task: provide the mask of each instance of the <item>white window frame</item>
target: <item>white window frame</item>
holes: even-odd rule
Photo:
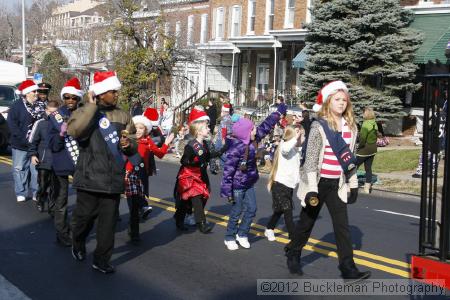
[[[225,14],[225,10],[224,7],[218,7],[217,9],[216,7],[215,22],[214,21],[215,29],[215,40],[223,40],[224,36],[225,26],[225,22],[224,18]]]
[[[200,44],[204,44],[207,42],[208,36],[208,14],[202,14],[201,17],[201,25],[200,40]]]
[[[181,22],[179,21],[177,21],[175,25],[175,47],[178,47],[179,45],[179,41],[181,34]]]
[[[265,34],[269,34],[269,30],[273,30],[273,22],[272,24],[272,28],[270,28],[270,18],[272,15],[272,22],[274,21],[275,13],[275,0],[266,0],[266,8],[265,27]]]
[[[241,6],[237,5],[233,5],[232,8],[230,28],[230,37],[236,37],[241,36],[241,10],[242,12]],[[235,32],[235,28],[236,30],[238,32]]]
[[[253,35],[255,34],[256,18],[256,0],[248,0],[248,8],[247,27],[247,35]],[[253,29],[252,27],[253,24]]]
[[[307,5],[306,14],[305,23],[307,23],[307,24],[311,22],[312,21],[312,17],[311,10],[312,9],[314,4],[314,0],[307,0]]]
[[[295,13],[295,0],[286,0],[286,3],[284,28],[289,29],[287,28],[292,28],[294,27]],[[290,1],[294,1],[294,5],[293,7],[289,7]],[[292,20],[289,19],[293,18],[292,19]]]
[[[194,15],[190,15],[188,16],[187,27],[187,37],[186,42],[187,46],[193,46],[194,42],[193,40],[194,26]]]

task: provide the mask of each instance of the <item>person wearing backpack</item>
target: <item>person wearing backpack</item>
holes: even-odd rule
[[[304,144],[302,149],[303,159],[300,171],[300,181],[297,195],[301,201],[302,208],[299,221],[296,225],[291,241],[285,248],[287,259],[287,267],[291,273],[302,275],[300,260],[302,248],[306,245],[322,206],[326,204],[332,220],[336,241],[339,264],[338,268],[341,272],[343,278],[349,282],[353,282],[370,277],[370,271],[360,272],[354,262],[352,244],[348,222],[347,205],[355,202],[358,195],[358,185],[356,173],[356,158],[353,154],[356,142],[357,128],[347,86],[341,81],[333,81],[324,86],[319,92],[314,110],[318,112],[318,119],[312,124],[308,139]],[[350,197],[346,194],[350,187]],[[312,200],[319,200],[314,204]]]
[[[372,165],[375,156],[377,152],[377,139],[378,127],[375,120],[375,115],[373,109],[370,107],[365,107],[363,114],[363,118],[364,120],[360,130],[359,139],[358,150],[356,155],[357,157],[357,167],[364,163],[365,172],[365,179],[364,192],[368,194],[371,192],[372,178]]]

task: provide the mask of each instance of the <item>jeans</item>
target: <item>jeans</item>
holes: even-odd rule
[[[368,183],[372,183],[372,164],[374,160],[375,155],[371,155],[373,156],[362,157],[364,156],[357,156],[357,167],[364,163],[365,172],[365,182]]]
[[[274,230],[278,222],[282,215],[284,215],[285,224],[287,228],[290,240],[291,239],[292,239],[294,232],[295,228],[295,224],[293,220],[293,213],[292,209],[289,209],[289,210],[274,212],[269,221],[266,228],[269,229]]]
[[[38,187],[37,180],[37,171],[35,165],[31,164],[31,160],[28,156],[28,152],[12,148],[13,171],[14,187],[16,196],[22,196],[26,197],[31,196],[36,196],[37,191]]]
[[[256,214],[257,208],[256,201],[256,197],[254,187],[248,189],[234,190],[233,192],[235,204],[232,205],[229,217],[225,239],[228,241],[235,240],[237,234],[241,237],[247,237],[252,221]],[[242,219],[240,224],[238,226],[238,223],[242,213]]]

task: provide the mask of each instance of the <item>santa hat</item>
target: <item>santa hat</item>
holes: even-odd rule
[[[146,117],[142,115],[137,115],[132,118],[133,122],[135,125],[139,123],[144,125],[145,126],[147,130],[147,134],[151,132],[152,128],[152,122]]]
[[[225,112],[230,112],[231,108],[231,104],[227,103],[224,103],[222,106],[222,111]]]
[[[113,71],[107,71],[105,72],[96,72],[95,71],[93,84],[89,88],[95,95],[99,95],[112,90],[120,90],[121,86],[121,84],[115,72]]]
[[[144,111],[143,116],[145,116],[150,122],[152,127],[153,126],[157,126],[159,125],[158,121],[159,119],[159,115],[157,109],[153,108],[148,108]]]
[[[81,85],[79,80],[75,76],[67,81],[61,91],[61,98],[63,98],[63,95],[66,94],[70,94],[75,95],[81,98],[83,95],[84,94],[81,88]]]
[[[348,89],[344,82],[340,81],[332,81],[323,87],[319,92],[316,100],[316,104],[314,104],[313,109],[317,113],[321,108],[323,104],[327,101],[329,96],[333,93],[338,90],[343,90],[348,93]]]
[[[18,90],[22,95],[25,95],[31,92],[35,91],[39,89],[38,85],[36,84],[31,80],[25,80],[19,85]]]
[[[190,113],[188,123],[189,125],[193,123],[194,122],[204,121],[208,121],[210,120],[206,113],[205,112],[202,107],[199,107],[197,106],[193,108]]]

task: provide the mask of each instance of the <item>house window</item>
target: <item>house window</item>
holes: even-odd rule
[[[201,28],[200,39],[200,43],[203,44],[207,42],[208,28],[208,14],[202,14],[201,19]]]
[[[175,27],[175,46],[178,47],[179,45],[179,41],[181,33],[181,22],[179,21],[177,21]]]
[[[233,6],[232,11],[231,33],[231,37],[235,37],[240,36],[240,32],[241,16],[241,7],[239,6]]]
[[[293,28],[294,26],[295,5],[295,0],[286,0],[286,4],[285,23],[285,28]]]
[[[248,26],[247,30],[248,34],[254,34],[255,30],[255,26],[256,10],[256,0],[249,0],[248,5]]]
[[[266,0],[266,15],[265,28],[265,32],[267,33],[271,30],[273,30],[274,18],[274,0]]]
[[[305,21],[306,23],[310,23],[312,20],[312,16],[311,11],[313,7],[314,3],[314,0],[307,0],[307,4],[306,17]]]
[[[193,39],[194,21],[194,16],[192,15],[191,14],[188,18],[188,22],[187,39],[187,44],[188,46],[192,46],[193,44]]]
[[[223,7],[219,7],[216,11],[216,39],[223,39],[224,35],[224,9]]]

